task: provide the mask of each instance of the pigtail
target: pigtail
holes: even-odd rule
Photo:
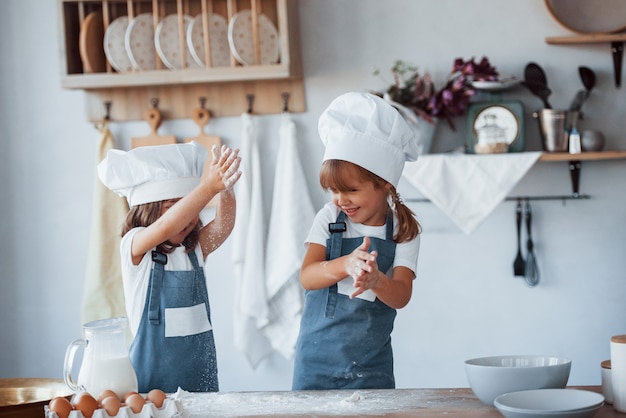
[[[421,232],[421,226],[412,210],[404,204],[400,195],[393,186],[390,189],[390,196],[391,206],[395,213],[398,223],[398,228],[393,240],[397,243],[400,243],[410,241],[417,237]]]

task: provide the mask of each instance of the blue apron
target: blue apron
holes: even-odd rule
[[[138,331],[130,347],[130,357],[138,378],[138,392],[145,393],[156,388],[168,393],[175,393],[179,386],[186,391],[195,392],[203,392],[218,391],[216,352],[212,329],[192,335],[166,337],[165,314],[166,309],[195,307],[201,309],[200,315],[204,315],[202,303],[206,308],[207,321],[210,329],[210,309],[203,268],[199,266],[195,250],[188,254],[193,266],[193,271],[165,271],[164,266],[167,262],[167,255],[153,251],[152,256],[154,263],[149,284],[148,293]]]
[[[396,310],[386,305],[377,298],[372,302],[358,298],[350,299],[348,295],[339,294],[335,284],[327,288],[306,291],[299,337],[297,341],[292,389],[297,390],[365,389],[386,389],[395,388],[391,334],[396,314]],[[344,212],[340,212],[336,222],[328,225],[332,236],[327,241],[326,259],[331,260],[350,253],[362,243],[363,237],[343,238],[343,233],[346,229]],[[392,266],[395,255],[396,244],[393,240],[393,218],[391,212],[387,215],[386,228],[386,240],[371,237],[370,251],[378,251],[377,263],[380,271],[385,272]]]

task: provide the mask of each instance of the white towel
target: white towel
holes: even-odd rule
[[[403,175],[415,188],[450,217],[466,234],[470,234],[495,208],[541,156],[542,152],[526,152],[522,153],[492,154],[488,155],[444,154],[422,155],[417,162],[406,163]]]
[[[128,207],[126,199],[117,195],[102,184],[94,170],[94,185],[92,203],[92,214],[90,236],[87,259],[87,266],[83,299],[81,319],[83,323],[94,320],[120,316],[126,316],[122,281],[119,249],[121,236],[121,228],[128,212]],[[114,148],[114,138],[105,122],[97,126],[99,130],[99,145],[96,158],[96,165],[104,158],[109,150]]]
[[[298,334],[303,303],[303,291],[299,278],[300,267],[305,253],[304,242],[315,216],[315,211],[308,190],[306,180],[299,156],[295,123],[289,113],[284,113],[279,132],[279,146],[275,174],[272,207],[266,250],[266,287],[270,310],[270,321],[263,329],[274,349],[280,352],[287,360],[293,357]]]
[[[242,158],[242,177],[236,185],[237,204],[236,219],[233,234],[233,261],[236,279],[234,311],[234,345],[243,352],[253,368],[272,351],[271,345],[261,330],[269,321],[269,311],[266,294],[264,273],[265,223],[263,209],[261,167],[258,145],[256,119],[245,112],[241,117],[242,123],[242,142],[240,154]]]

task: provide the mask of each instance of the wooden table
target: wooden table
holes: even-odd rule
[[[5,378],[0,380],[0,417],[40,418],[45,416],[44,409],[44,405],[48,404],[49,400],[57,396],[69,396],[73,393],[66,387],[63,379],[36,378]]]
[[[377,416],[402,418],[407,417],[503,417],[497,409],[481,403],[468,388],[454,388],[450,389],[410,389],[376,390],[310,391],[288,392],[230,392],[191,394],[188,398],[182,397],[182,405],[189,413],[191,418],[222,417],[305,417],[352,417]],[[611,405],[604,405],[594,418],[626,417],[626,415],[614,411]],[[571,387],[573,388],[601,392],[600,386]]]

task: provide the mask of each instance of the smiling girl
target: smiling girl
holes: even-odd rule
[[[411,210],[403,204],[396,189],[405,161],[413,161],[418,157],[413,131],[393,107],[377,96],[363,93],[348,93],[336,98],[319,118],[319,132],[326,149],[320,173],[320,184],[333,198],[318,212],[306,241],[307,249],[302,265],[300,278],[305,291],[305,302],[296,352],[292,389],[375,389],[394,388],[393,357],[390,337],[397,310],[410,301],[418,256],[420,226]]]

